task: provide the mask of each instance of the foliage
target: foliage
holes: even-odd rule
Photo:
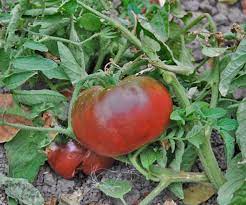
[[[13,106],[7,107],[0,100],[0,127],[13,126],[16,132],[3,142],[10,140],[5,146],[9,163],[9,176],[14,178],[5,178],[6,193],[23,203],[30,204],[27,198],[22,199],[18,187],[26,186],[28,190],[32,189],[23,178],[33,182],[40,168],[47,158],[42,150],[54,140],[48,133],[65,135],[69,137],[75,137],[71,128],[71,110],[75,101],[81,90],[97,85],[107,88],[118,83],[121,79],[131,75],[145,75],[153,77],[165,85],[173,99],[174,105],[169,128],[149,144],[118,159],[132,165],[148,180],[159,182],[158,186],[139,204],[149,204],[163,189],[168,188],[178,197],[187,200],[182,183],[187,182],[210,182],[218,193],[218,204],[244,204],[246,147],[245,130],[245,99],[234,99],[233,94],[238,88],[245,88],[246,49],[245,30],[239,26],[230,34],[223,34],[223,38],[219,37],[214,23],[209,14],[202,14],[196,17],[182,10],[179,0],[161,1],[162,5],[148,0],[123,0],[119,7],[112,5],[111,1],[101,0],[96,3],[91,0],[46,0],[34,1],[20,0],[7,2],[9,10],[1,9],[0,20],[0,85],[12,93],[15,101]],[[120,199],[125,204],[123,196],[132,189],[128,181],[107,180],[100,183],[97,187],[107,195]],[[228,168],[225,177],[219,168],[211,146],[210,139],[212,131],[217,133],[223,140]],[[198,62],[192,55],[192,50],[188,45],[194,41],[200,41],[203,60]],[[43,112],[51,112],[56,123],[47,127],[42,119]],[[191,168],[199,157],[206,174],[191,172]],[[72,99],[64,97],[66,88],[74,89]],[[18,120],[17,117],[33,120],[31,125]],[[13,187],[8,189],[7,180],[12,182]],[[195,26],[199,27],[196,33],[190,30]],[[197,200],[201,202],[209,196],[203,196]],[[7,119],[8,115],[15,119],[11,121]]]

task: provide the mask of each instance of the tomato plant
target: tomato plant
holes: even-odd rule
[[[234,24],[231,30],[226,33],[218,32],[212,17],[206,13],[196,16],[184,11],[179,0],[156,1],[124,0],[117,6],[106,0],[95,2],[91,0],[68,0],[64,1],[52,0],[34,1],[20,0],[18,1],[1,1],[0,5],[5,4],[0,13],[0,86],[4,88],[0,98],[0,142],[4,144],[9,168],[8,177],[0,177],[0,185],[4,187],[11,204],[16,204],[11,197],[23,204],[30,204],[30,197],[37,198],[33,201],[34,205],[41,205],[45,200],[31,184],[47,160],[56,173],[68,179],[72,178],[78,170],[88,175],[111,167],[115,159],[128,164],[133,167],[148,180],[159,183],[139,204],[147,205],[166,188],[186,203],[188,194],[200,196],[198,192],[209,186],[209,196],[205,196],[199,201],[204,201],[217,192],[219,205],[242,203],[245,184],[246,145],[245,140],[245,96],[235,96],[237,89],[245,89],[245,76],[246,54],[245,25]],[[118,198],[125,204],[124,195],[132,189],[130,183],[122,180],[112,179],[94,184],[108,196]],[[221,170],[213,150],[215,145],[211,142],[211,136],[222,139],[227,170]],[[190,45],[196,41],[200,46],[201,59],[195,59]],[[199,158],[204,172],[195,172],[192,168]],[[58,137],[68,137],[70,142],[63,144],[56,144]],[[197,183],[195,190],[183,187],[183,183]],[[23,186],[27,189],[25,196],[20,195]],[[44,153],[47,148],[47,157]]]

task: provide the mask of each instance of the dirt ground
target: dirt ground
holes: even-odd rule
[[[109,198],[95,188],[96,183],[104,178],[125,179],[130,180],[133,185],[132,191],[126,196],[126,200],[129,205],[137,204],[138,200],[140,200],[157,185],[148,181],[143,177],[133,168],[117,162],[112,169],[105,171],[98,176],[92,176],[86,177],[81,173],[73,180],[65,180],[58,176],[46,165],[41,170],[34,185],[39,189],[47,200],[53,196],[57,198],[62,198],[63,202],[67,200],[71,202],[72,200],[79,201],[81,205],[121,205],[121,203],[117,200]],[[212,15],[218,26],[218,31],[229,31],[230,26],[235,22],[239,23],[246,22],[246,16],[243,15],[240,3],[230,6],[217,2],[217,0],[182,0],[183,7],[188,11],[192,11],[198,14],[201,12],[207,12]],[[212,138],[213,142],[214,151],[219,162],[220,167],[224,170],[226,169],[224,154],[223,142],[215,133]],[[154,200],[152,204],[155,205],[162,205],[166,199],[176,199],[170,192],[164,192]],[[7,173],[7,162],[2,144],[0,147],[0,173]],[[199,44],[194,43],[193,47],[195,48],[194,55],[196,59],[200,59],[202,55],[198,52]],[[6,200],[4,192],[0,190],[0,205],[6,205]],[[216,196],[202,204],[205,205],[216,205]],[[201,171],[203,166],[198,162],[193,169]],[[246,91],[240,91],[241,94]],[[177,201],[178,205],[182,203]],[[73,205],[77,205],[74,201]],[[71,197],[69,199],[67,194]]]

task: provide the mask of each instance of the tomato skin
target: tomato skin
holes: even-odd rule
[[[114,159],[103,156],[98,155],[84,147],[73,141],[69,141],[68,143],[64,144],[59,144],[52,143],[47,150],[48,162],[51,167],[55,172],[61,176],[66,179],[72,179],[76,173],[77,169],[82,169],[82,172],[87,175],[94,173],[98,173],[104,169],[110,168],[114,161]]]
[[[170,120],[170,115],[172,111],[172,101],[166,88],[157,81],[149,77],[129,77],[120,82],[117,86],[107,89],[97,86],[82,92],[78,98],[73,108],[72,115],[72,124],[74,132],[78,140],[89,149],[100,155],[114,157],[129,153],[149,142],[150,142],[163,132],[168,125]]]
[[[98,155],[95,153],[89,150],[88,150],[84,156],[84,159],[81,168],[83,173],[87,175],[89,175],[93,173],[99,173],[104,170],[109,168],[113,165],[114,161],[114,159],[112,158]]]
[[[63,144],[59,144],[52,143],[48,149],[47,150],[48,163],[55,172],[61,176],[66,179],[71,179],[75,176],[76,170],[82,162],[85,154],[87,150],[82,148],[81,147],[80,145],[72,141],[67,142],[69,143]]]

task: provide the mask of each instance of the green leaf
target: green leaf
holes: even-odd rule
[[[226,118],[222,118],[224,119],[220,119],[217,123],[217,126],[221,129],[227,131],[231,131],[236,129],[238,125],[237,121],[233,119]]]
[[[78,5],[76,0],[67,0],[63,2],[63,4],[59,7],[59,11],[61,11],[66,13],[70,15],[76,14],[75,13],[78,7]]]
[[[203,114],[206,118],[216,119],[224,117],[227,113],[227,111],[225,109],[216,107],[217,108],[210,108],[204,109],[202,110]]]
[[[223,130],[220,131],[220,132],[224,140],[225,144],[226,155],[227,163],[230,161],[234,154],[234,145],[235,139],[227,132]]]
[[[191,169],[195,162],[197,158],[197,149],[192,144],[188,144],[188,145],[185,150],[184,153],[182,160],[181,166],[181,170],[186,171],[191,171]]]
[[[202,50],[203,55],[210,57],[217,57],[222,55],[223,54],[224,54],[227,49],[228,48],[218,48],[206,47],[204,46]]]
[[[219,86],[219,90],[222,96],[226,96],[229,89],[232,81],[233,79],[239,72],[244,66],[246,62],[246,39],[242,40],[237,49],[235,53],[233,54],[231,62],[228,64],[226,68],[222,71],[221,76],[221,80]]]
[[[243,161],[244,160],[246,160],[246,125],[245,127],[246,121],[246,99],[244,99],[240,104],[237,111],[237,120],[239,125],[237,131],[236,130],[236,135],[237,141],[241,150],[242,154]]]
[[[19,57],[13,60],[13,64],[14,68],[23,71],[39,71],[48,70],[52,69],[57,68],[57,64],[53,61],[49,59],[44,58],[39,56],[26,56],[24,57]]]
[[[66,26],[70,23],[70,19],[68,18],[62,18],[62,16],[60,15],[54,15],[50,16],[45,16],[40,19],[35,20],[33,26],[39,28],[39,33],[47,35],[50,35],[57,31],[58,29],[63,30],[65,26]]]
[[[220,188],[218,192],[218,196],[217,200],[219,204],[220,205],[229,205],[231,202],[236,191],[240,189],[241,186],[245,183],[246,173],[246,166],[239,166],[238,163],[239,162],[241,161],[241,157],[242,156],[238,155],[237,156],[233,158],[233,160],[229,163],[227,171],[225,176],[227,180],[227,182],[223,184]]]
[[[60,42],[58,42],[58,48],[61,60],[61,64],[64,69],[65,72],[70,79],[73,84],[84,78],[87,75],[83,69],[78,63],[75,59],[73,55],[67,46]]]
[[[149,37],[142,32],[141,32],[140,36],[141,38],[143,49],[145,53],[153,59],[157,60],[160,58],[157,55],[157,51],[160,51],[161,48],[159,43],[153,39]]]
[[[242,74],[244,75],[241,75],[233,80],[231,86],[232,84],[232,90],[235,86],[235,88],[245,88],[246,86],[246,74]]]
[[[184,152],[184,143],[181,141],[177,141],[176,146],[177,144],[175,152],[175,157],[169,165],[169,167],[176,171],[180,171],[182,161]]]
[[[185,111],[182,109],[178,109],[174,110],[171,114],[170,119],[176,121],[180,122],[182,125],[185,125],[185,118],[184,120],[185,115]]]
[[[0,48],[0,71],[2,71],[2,72],[8,69],[10,61],[10,57],[8,53],[4,51],[5,50]]]
[[[48,48],[46,47],[47,46],[39,42],[31,41],[33,40],[29,40],[27,41],[22,45],[26,48],[28,48],[32,50],[36,50],[42,52],[47,52],[48,50]]]
[[[231,201],[230,205],[241,205],[246,204],[246,182],[244,182],[242,186],[235,192],[232,200]]]
[[[13,198],[17,200],[22,204],[28,205],[32,204],[33,205],[43,205],[44,203],[44,199],[40,193],[38,189],[37,189],[25,179],[19,178],[13,178],[7,177],[0,173],[0,186],[4,186],[4,190],[7,195],[8,196]]]
[[[53,69],[47,70],[43,70],[42,73],[49,79],[54,79],[65,80],[69,80],[68,76],[66,74],[61,66],[57,66],[59,67]]]
[[[95,15],[91,13],[86,13],[82,15],[78,20],[78,24],[80,27],[85,29],[86,30],[94,32],[99,31],[100,31],[102,23],[101,22],[99,18]]]
[[[169,167],[173,169],[175,171],[180,171],[182,161],[184,152],[184,143],[181,141],[177,141],[177,147],[175,153],[175,157],[169,165]],[[182,187],[182,183],[174,183],[169,186],[169,190],[173,192],[175,195],[181,199],[185,198],[184,197],[183,189]]]
[[[7,88],[11,89],[15,89],[22,85],[29,79],[38,73],[36,72],[32,72],[34,71],[29,72],[30,71],[26,72],[23,72],[13,73],[7,76],[6,75],[2,81],[5,85]]]
[[[131,183],[125,180],[118,180],[108,179],[98,184],[98,188],[104,193],[108,196],[115,198],[122,199],[123,199],[124,195],[131,191],[132,187]]]
[[[84,72],[86,73],[85,57],[83,48],[82,47],[81,45],[80,47],[70,44],[69,46],[70,50],[78,63],[81,67]],[[70,40],[76,42],[80,43],[80,39],[78,35],[76,30],[75,29],[74,22],[72,25],[71,23],[70,34]]]
[[[46,160],[46,156],[41,148],[40,150],[40,145],[42,145],[43,141],[49,138],[47,133],[39,132],[33,132],[25,130],[20,130],[14,139],[9,142],[5,143],[5,148],[9,166],[9,176],[17,178],[26,178],[30,183],[34,181],[38,173],[40,168]]]
[[[167,159],[168,161],[167,157],[167,153],[165,149],[161,148],[158,150],[157,149],[156,155],[156,159],[157,163],[160,167],[165,168],[167,164]]]
[[[194,125],[191,130],[187,133],[186,137],[190,143],[197,147],[198,149],[200,146],[204,141],[204,127],[200,125]]]
[[[144,149],[142,153],[141,151],[140,158],[141,162],[144,168],[149,169],[151,165],[155,162],[157,158],[156,159],[156,154],[154,150],[151,148],[146,148],[148,149]]]
[[[47,90],[43,89],[45,90],[19,90],[14,91],[14,97],[16,101],[23,104],[30,105],[30,106],[42,103],[48,103],[48,102],[56,104],[61,102],[66,101],[66,97],[61,94],[55,91]]]
[[[174,193],[179,199],[184,199],[184,194],[183,187],[182,183],[174,183],[170,185],[168,186],[170,187],[168,187],[170,191]]]
[[[150,22],[149,22],[146,20],[140,18],[139,21],[139,22],[144,29],[148,31],[155,36],[156,39],[164,43],[165,42],[167,41],[169,34],[169,12],[170,8],[169,4],[166,4],[162,9],[158,10],[157,11],[152,18]]]

